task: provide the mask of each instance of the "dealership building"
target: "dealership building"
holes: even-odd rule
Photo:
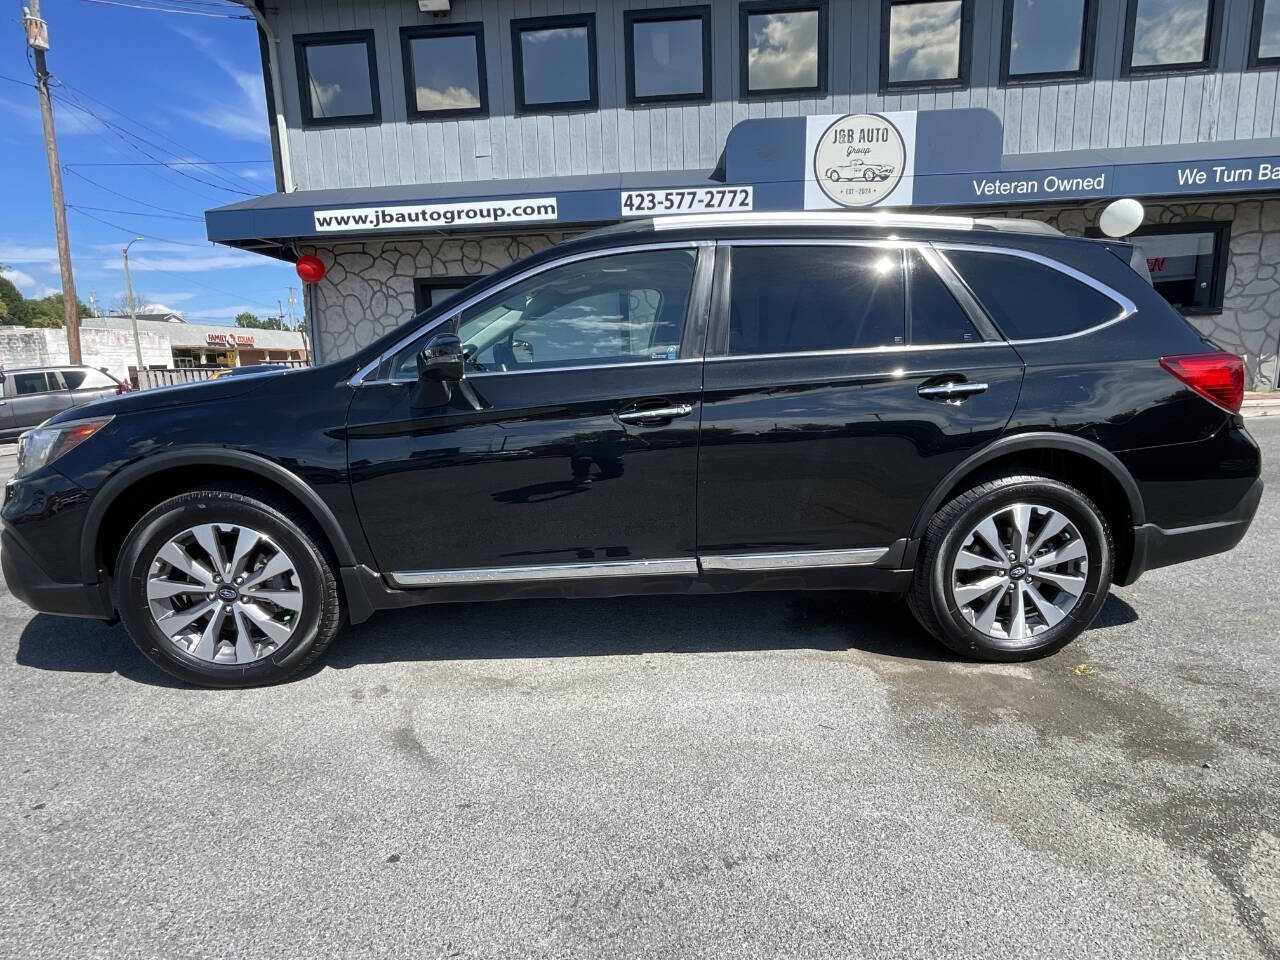
[[[322,362],[348,355],[449,292],[576,232],[634,217],[742,211],[877,210],[1018,216],[1048,221],[1068,233],[1090,235],[1109,201],[1135,196],[1147,209],[1136,235],[1159,291],[1217,344],[1244,356],[1252,389],[1275,387],[1280,343],[1280,230],[1280,0],[717,0],[701,5],[662,6],[638,0],[241,0],[258,22],[278,192],[207,212],[209,239],[279,258],[319,257],[326,272],[306,293],[315,353]]]

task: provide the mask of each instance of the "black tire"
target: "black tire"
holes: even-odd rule
[[[1052,654],[1072,641],[1094,621],[1104,604],[1112,581],[1114,550],[1112,534],[1102,512],[1087,496],[1067,484],[1040,475],[1005,476],[973,487],[944,505],[932,519],[924,536],[907,599],[912,612],[925,629],[953,651],[975,659],[998,662],[1030,661]],[[1060,623],[1035,635],[1024,645],[1011,647],[976,629],[961,613],[951,594],[950,582],[952,566],[969,533],[987,515],[1008,504],[1028,501],[1042,504],[1059,511],[1075,525],[1088,550],[1089,560],[1084,589],[1074,607]]]
[[[159,504],[138,521],[121,547],[116,569],[116,601],[121,620],[137,647],[153,663],[176,678],[197,685],[222,688],[252,687],[279,683],[305,669],[321,655],[335,636],[341,623],[340,593],[332,562],[327,558],[320,535],[309,519],[283,503],[273,503],[261,493],[233,488],[212,488],[183,493]],[[291,636],[278,649],[248,664],[221,664],[199,659],[172,642],[158,627],[149,607],[146,583],[150,566],[160,548],[187,528],[208,522],[244,525],[269,537],[289,555],[305,599]]]

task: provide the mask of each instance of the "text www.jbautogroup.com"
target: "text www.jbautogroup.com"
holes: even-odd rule
[[[357,208],[330,210],[313,214],[316,232],[348,231],[354,229],[401,229],[419,226],[469,224],[494,224],[508,222],[554,221],[559,218],[556,198],[447,203],[407,206]]]

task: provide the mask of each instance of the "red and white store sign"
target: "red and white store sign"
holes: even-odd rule
[[[251,348],[255,345],[253,335],[242,334],[209,332],[206,337],[207,345],[225,347],[246,347]]]

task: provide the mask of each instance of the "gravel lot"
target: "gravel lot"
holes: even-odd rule
[[[771,595],[453,606],[381,615],[341,636],[324,665],[284,688],[218,693],[178,687],[137,655],[122,629],[33,614],[0,590],[0,956],[29,957],[764,957],[1280,957],[1280,417],[1250,424],[1266,448],[1268,492],[1249,538],[1234,554],[1152,574],[1112,597],[1098,626],[1057,657],[1022,667],[960,663],[925,638],[897,600],[855,595]],[[12,446],[0,449],[0,473],[12,468]]]

